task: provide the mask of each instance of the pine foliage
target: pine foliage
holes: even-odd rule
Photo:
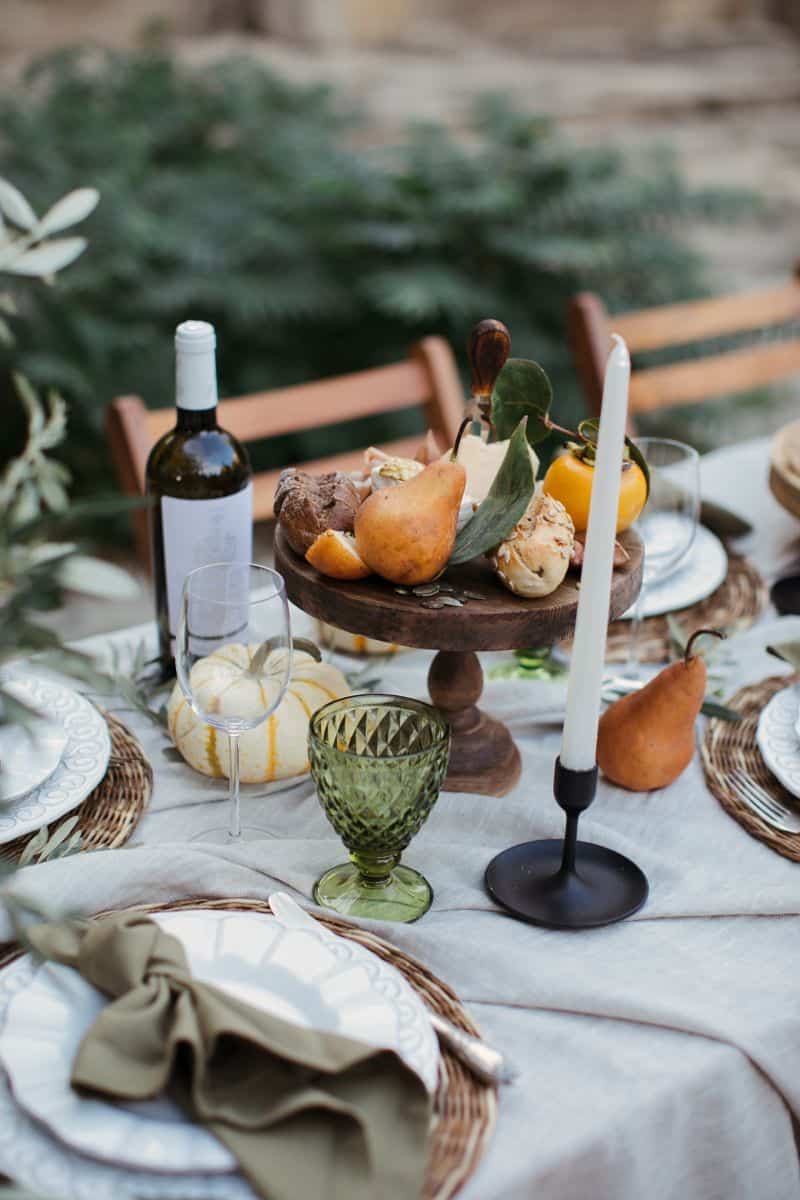
[[[563,324],[565,303],[578,288],[595,288],[615,307],[634,307],[701,292],[701,266],[680,233],[691,220],[732,218],[742,208],[740,196],[689,190],[667,156],[655,154],[634,173],[612,148],[576,148],[559,138],[547,123],[515,111],[500,97],[483,98],[463,140],[436,126],[412,127],[397,146],[368,144],[362,121],[328,89],[293,85],[247,60],[230,61],[196,73],[179,69],[167,55],[69,52],[42,61],[0,98],[0,173],[12,177],[35,204],[91,178],[103,199],[85,226],[92,248],[53,289],[25,289],[16,326],[18,366],[38,385],[58,387],[71,401],[71,466],[84,478],[97,474],[104,407],[113,395],[135,391],[156,407],[173,399],[171,329],[186,316],[209,319],[218,327],[221,394],[262,389],[399,359],[417,336],[440,332],[459,349],[472,322],[489,314],[500,316],[513,329],[515,353],[541,360],[555,382],[558,411],[569,415],[572,382]]]

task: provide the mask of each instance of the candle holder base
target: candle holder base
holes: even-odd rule
[[[577,841],[574,870],[563,870],[564,842],[558,838],[520,844],[503,851],[492,860],[486,870],[485,883],[492,898],[515,916],[530,923],[555,929],[580,929],[598,927],[619,921],[635,913],[646,901],[649,889],[646,877],[637,865],[621,854],[593,843]]]

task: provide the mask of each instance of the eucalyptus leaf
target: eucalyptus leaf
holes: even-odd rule
[[[528,417],[527,432],[528,442],[534,446],[545,439],[550,431],[546,420],[553,400],[552,389],[548,376],[539,364],[531,360],[515,358],[509,358],[498,375],[491,398],[491,420],[499,440],[508,439],[524,417]]]
[[[800,671],[800,641],[792,641],[766,647],[767,653],[791,666],[796,671]]]
[[[701,707],[701,713],[706,716],[727,721],[733,723],[740,721],[742,717],[741,713],[710,698],[706,698]]]
[[[59,232],[84,220],[95,208],[99,200],[99,193],[95,188],[83,187],[69,193],[53,204],[38,224],[36,232],[40,236],[50,235]]]
[[[55,830],[39,853],[38,860],[42,862],[55,856],[55,851],[68,839],[75,829],[79,819],[79,815],[74,815],[64,820]]]
[[[30,864],[42,851],[47,843],[49,834],[48,827],[44,826],[34,835],[26,845],[20,855],[18,862],[18,866],[25,866]]]
[[[36,215],[26,198],[14,185],[0,177],[0,209],[9,221],[21,229],[31,231],[37,223]]]
[[[140,591],[139,585],[128,572],[113,564],[93,557],[81,554],[73,554],[65,560],[58,572],[59,581],[63,587],[85,594],[116,599],[128,599],[136,597]]]
[[[527,417],[523,416],[513,432],[502,463],[487,495],[468,522],[457,535],[449,562],[453,565],[468,561],[485,553],[504,540],[512,531],[527,509],[534,491],[535,483],[526,435]]]
[[[80,256],[86,248],[87,242],[83,237],[71,237],[53,240],[26,251],[12,261],[8,269],[17,275],[40,277],[51,275],[67,266]]]
[[[67,509],[69,502],[68,495],[65,488],[58,478],[45,471],[39,473],[38,485],[41,498],[49,510],[55,512],[61,512]]]

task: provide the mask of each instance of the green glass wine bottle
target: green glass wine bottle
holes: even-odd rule
[[[252,560],[252,473],[247,453],[237,440],[217,424],[216,338],[213,325],[202,321],[187,321],[178,326],[175,336],[176,366],[176,425],[153,446],[146,468],[146,487],[149,500],[150,537],[159,639],[159,654],[165,673],[173,669],[175,641],[179,619],[183,583],[189,571],[212,562]]]

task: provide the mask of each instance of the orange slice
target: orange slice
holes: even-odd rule
[[[320,573],[336,579],[345,580],[357,580],[369,576],[372,572],[359,555],[353,535],[340,531],[326,530],[317,537],[306,553],[306,558]]]

